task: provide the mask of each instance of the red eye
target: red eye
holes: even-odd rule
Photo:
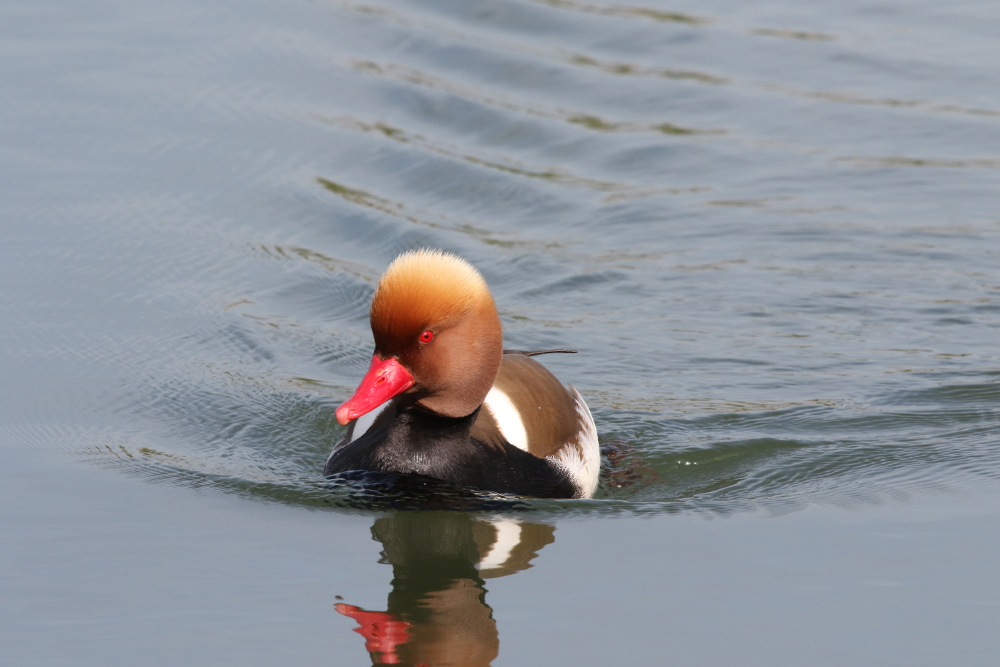
[[[426,330],[420,334],[419,338],[420,342],[427,344],[431,342],[434,338],[434,333],[430,330]]]

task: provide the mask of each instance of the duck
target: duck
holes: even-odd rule
[[[370,307],[370,323],[375,345],[369,368],[352,396],[335,410],[337,422],[349,426],[332,451],[323,469],[326,478],[356,470],[428,477],[460,488],[537,498],[591,498],[598,484],[600,453],[596,426],[589,408],[575,387],[565,386],[534,357],[551,352],[574,352],[570,350],[504,350],[501,320],[488,285],[478,270],[460,256],[432,248],[401,253],[388,267],[377,283]]]

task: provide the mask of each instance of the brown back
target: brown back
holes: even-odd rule
[[[554,375],[538,362],[523,354],[504,354],[495,383],[495,387],[506,394],[520,414],[527,436],[529,453],[539,457],[545,457],[554,453],[562,446],[575,437],[579,428],[575,398],[559,381]],[[495,442],[501,438],[494,418],[484,409],[473,427],[472,436],[486,442]]]

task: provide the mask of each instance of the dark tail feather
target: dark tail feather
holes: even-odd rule
[[[553,353],[577,353],[577,350],[567,349],[549,349],[528,351],[524,350],[514,350],[506,349],[502,351],[505,354],[513,354],[527,356],[534,356]]]

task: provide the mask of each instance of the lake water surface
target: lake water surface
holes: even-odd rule
[[[1,660],[4,665],[607,665],[997,665],[1000,639],[1000,4],[984,2],[879,1],[610,3],[605,0],[124,2],[0,2],[0,197],[0,516]],[[367,307],[378,275],[398,253],[421,246],[456,251],[484,272],[500,308],[508,348],[578,348],[542,361],[590,402],[602,441],[618,447],[594,500],[497,503],[469,511],[411,511],[366,505],[321,478],[325,457],[342,431],[332,412],[353,390],[371,359]]]

